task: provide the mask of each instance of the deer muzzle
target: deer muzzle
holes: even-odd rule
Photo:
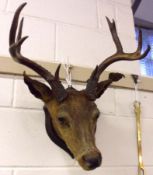
[[[92,170],[100,166],[102,161],[102,157],[100,152],[97,148],[95,149],[82,154],[82,155],[78,157],[80,158],[77,158],[78,161],[81,167],[86,170]]]

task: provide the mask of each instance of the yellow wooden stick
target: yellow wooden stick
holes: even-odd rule
[[[144,175],[144,166],[142,156],[142,137],[141,122],[141,106],[140,102],[136,101],[134,103],[134,107],[136,119],[137,134],[137,138],[138,154],[138,175]]]

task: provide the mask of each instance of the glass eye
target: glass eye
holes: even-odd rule
[[[58,116],[58,121],[61,126],[65,126],[69,127],[70,126],[68,120],[64,117],[60,116],[59,118]]]

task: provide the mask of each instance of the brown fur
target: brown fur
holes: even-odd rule
[[[88,169],[82,160],[82,156],[90,152],[95,153],[100,151],[96,148],[95,141],[95,135],[97,119],[99,115],[99,110],[98,110],[96,105],[93,101],[89,101],[85,94],[84,95],[84,91],[77,91],[72,89],[68,91],[68,97],[64,102],[60,103],[54,98],[47,103],[46,106],[52,117],[53,124],[55,129],[59,136],[61,138],[64,140],[68,147],[74,155],[75,157],[83,168]],[[62,126],[57,118],[62,117],[66,119],[67,123],[66,125]]]

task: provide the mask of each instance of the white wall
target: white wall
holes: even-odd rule
[[[70,159],[68,155],[50,141],[45,131],[44,120],[44,114],[42,110],[42,103],[31,95],[20,77],[1,75],[0,82],[0,175],[48,175],[52,174],[61,175],[83,175],[87,174],[96,175],[133,175],[137,174],[137,154],[136,143],[135,120],[133,110],[134,92],[130,90],[111,88],[97,101],[98,106],[101,112],[101,116],[98,122],[98,128],[96,136],[97,140],[97,144],[103,155],[103,162],[102,167],[90,172],[86,172],[81,169],[74,160]],[[24,33],[31,36],[23,47],[23,53],[32,58],[45,61],[62,61],[68,57],[71,63],[83,66],[93,67],[103,59],[111,54],[115,49],[106,23],[105,16],[115,19],[118,31],[124,47],[125,51],[133,51],[135,47],[134,28],[130,0],[47,0],[35,0],[31,1],[27,0],[28,4],[24,10],[25,20]],[[153,112],[152,108],[153,94],[148,92],[140,92],[142,107],[143,152],[144,156],[144,163],[147,168],[147,175],[153,175],[153,139],[152,135],[153,131]],[[9,56],[8,51],[8,32],[13,13],[15,9],[23,1],[19,0],[0,0],[0,56]],[[139,73],[139,66],[137,62],[130,63],[124,62],[113,65],[111,69],[133,73]],[[83,86],[78,87],[83,89]]]
[[[124,50],[127,52],[133,52],[136,48],[136,44],[135,40],[133,19],[130,0],[59,0],[32,0],[34,1],[27,0],[28,4],[22,12],[25,16],[24,35],[30,35],[29,39],[24,43],[23,50],[24,54],[34,59],[48,61],[57,61],[62,62],[68,58],[72,64],[90,67],[94,67],[103,60],[115,52],[115,48],[105,17],[106,16],[111,19],[115,19],[119,35],[123,45]],[[4,56],[9,56],[8,49],[8,34],[13,12],[24,0],[1,0],[0,9],[0,24],[1,28],[0,37],[0,54]],[[139,72],[139,66],[138,62],[122,62],[118,63],[114,63],[110,68],[112,70],[118,70],[118,71],[134,73]]]

